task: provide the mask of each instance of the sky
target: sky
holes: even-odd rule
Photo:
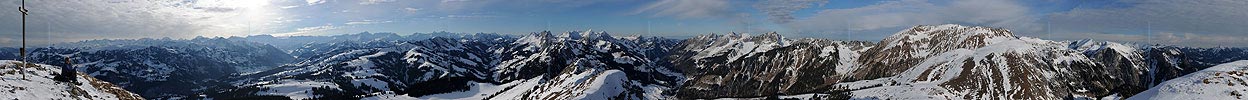
[[[1007,28],[1017,35],[1054,40],[1075,40],[1086,39],[1144,44],[1157,44],[1202,47],[1248,47],[1248,8],[1248,0],[967,0],[30,0],[25,2],[30,12],[26,19],[27,42],[32,45],[99,39],[171,38],[220,37],[262,35],[291,36],[351,34],[365,32],[389,32],[402,34],[438,32],[525,34],[545,30],[560,32],[589,30],[604,31],[617,35],[661,36],[678,38],[713,33],[722,34],[730,32],[753,34],[776,31],[789,38],[822,38],[838,40],[875,41],[915,25],[954,24]],[[22,16],[16,9],[22,4],[21,0],[0,0],[0,8],[11,9],[0,15],[0,36],[0,47],[15,47],[21,44]]]

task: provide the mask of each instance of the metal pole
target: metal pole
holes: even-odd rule
[[[26,26],[25,21],[27,14],[28,16],[28,11],[24,6],[24,1],[26,0],[22,0],[21,5],[20,7],[19,5],[19,12],[23,13],[22,14],[22,47],[20,48],[22,64],[20,66],[25,68],[28,63],[26,57]],[[23,79],[27,78],[26,77],[24,73],[23,75]],[[19,72],[22,68],[18,68]]]
[[[24,0],[21,2],[21,6],[19,6],[19,12],[23,13],[22,14],[22,46],[20,49],[21,55],[21,60],[24,62],[26,62],[25,55],[26,48],[25,39],[26,35],[25,28],[25,17],[27,14],[27,12],[24,7],[24,1],[26,0]]]

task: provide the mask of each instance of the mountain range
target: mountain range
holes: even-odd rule
[[[715,99],[719,98],[762,99],[796,98],[801,99],[1083,99],[1170,98],[1200,95],[1210,98],[1240,98],[1243,92],[1212,93],[1194,94],[1180,91],[1195,88],[1215,88],[1207,85],[1224,84],[1243,86],[1241,71],[1248,71],[1238,60],[1248,60],[1246,48],[1202,48],[1133,44],[1091,40],[1057,41],[1018,36],[1009,30],[1001,28],[945,24],[915,26],[898,32],[879,41],[845,41],[811,38],[787,38],[775,32],[754,35],[742,33],[704,34],[685,39],[639,36],[615,36],[603,31],[538,32],[522,35],[479,33],[467,34],[442,32],[401,35],[390,33],[364,33],[332,36],[300,36],[276,37],[267,35],[223,38],[106,40],[95,40],[57,44],[32,50],[31,63],[66,65],[61,59],[70,58],[77,70],[88,76],[110,83],[148,99],[544,99]],[[16,48],[0,48],[0,59],[17,59]],[[1207,84],[1188,84],[1197,80]]]

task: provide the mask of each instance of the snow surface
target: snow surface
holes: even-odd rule
[[[1129,100],[1221,100],[1248,99],[1248,81],[1248,65],[1248,60],[1241,60],[1215,66],[1177,78],[1169,80],[1129,98]]]
[[[578,74],[566,74],[559,76],[558,80],[544,80],[540,77],[529,79],[518,80],[508,83],[497,85],[486,83],[469,83],[473,85],[469,90],[457,92],[429,95],[412,98],[410,99],[435,100],[468,100],[491,99],[534,99],[533,97],[539,97],[535,99],[569,99],[582,100],[588,99],[592,100],[609,99],[626,91],[625,88],[627,80],[624,72],[617,70],[607,70],[603,71],[592,71],[582,72]],[[367,98],[365,99],[408,99],[403,97],[390,94],[385,94]],[[645,87],[652,89],[660,89],[662,88]]]
[[[275,84],[264,85],[263,88],[270,88],[267,90],[261,91],[256,93],[256,95],[272,95],[285,96],[296,100],[314,98],[322,96],[312,94],[314,88],[323,88],[338,89],[339,85],[329,82],[305,81],[282,81]]]
[[[68,100],[72,99],[79,100],[85,99],[96,100],[138,99],[138,94],[131,93],[101,80],[95,79],[79,72],[77,80],[82,84],[77,85],[53,80],[54,73],[60,73],[60,68],[56,66],[45,65],[41,64],[34,64],[38,66],[20,68],[23,70],[14,70],[20,61],[4,60],[0,60],[0,72],[4,72],[0,76],[0,99],[41,100]],[[121,94],[109,93],[114,92]]]

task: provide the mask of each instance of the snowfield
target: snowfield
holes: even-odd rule
[[[1219,100],[1223,100],[1248,99],[1248,76],[1248,60],[1234,61],[1236,62],[1227,63],[1208,68],[1200,71],[1167,81],[1129,98],[1129,100]]]
[[[54,74],[60,73],[60,67],[40,64],[31,64],[27,67],[22,67],[18,71],[20,61],[4,60],[0,60],[0,73],[0,79],[0,99],[11,100],[9,99],[24,100],[68,100],[72,99],[79,100],[85,99],[96,100],[142,100],[143,98],[138,95],[125,90],[110,83],[90,77],[85,74],[78,72],[76,81],[82,84],[75,84],[53,80]]]

